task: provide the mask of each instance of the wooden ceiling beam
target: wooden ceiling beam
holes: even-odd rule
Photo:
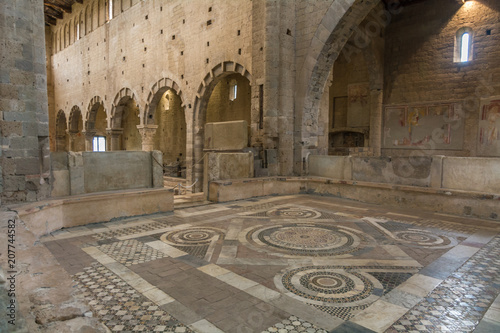
[[[53,13],[46,12],[45,14],[50,17],[54,18],[55,19],[63,19],[63,13],[61,12],[56,12],[56,14],[51,14]]]
[[[67,13],[71,13],[72,11],[72,10],[71,6],[67,6],[62,4],[56,4],[45,2],[45,5],[55,10],[59,11],[63,11]]]
[[[50,16],[46,15],[45,16],[45,22],[49,24],[49,25],[53,25],[55,26],[57,22],[58,21],[54,18]]]

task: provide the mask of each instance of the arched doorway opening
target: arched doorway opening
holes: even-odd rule
[[[320,115],[320,107],[328,78],[332,70],[332,67],[345,45],[356,29],[367,16],[380,2],[379,0],[348,0],[349,8],[339,1],[334,1],[324,16],[315,33],[304,62],[298,70],[296,85],[298,93],[295,97],[296,116],[295,121],[295,137],[294,160],[304,162],[294,164],[294,174],[304,174],[306,165],[305,160],[309,154],[328,154],[328,140],[320,140],[329,134]],[[328,120],[328,111],[325,116]]]
[[[231,74],[220,79],[211,93],[207,106],[206,119],[206,123],[245,120],[248,125],[248,136],[250,139],[251,109],[251,92],[249,80],[245,77],[238,73]]]
[[[142,140],[137,127],[140,123],[140,112],[139,107],[133,94],[127,89],[128,94],[124,95],[120,92],[115,99],[116,102],[113,106],[111,122],[111,129],[108,136],[111,136],[111,141],[110,150],[124,150],[133,151],[142,150]]]
[[[157,99],[153,120],[158,127],[155,134],[154,141],[154,149],[162,152],[163,157],[164,175],[172,177],[186,177],[186,166],[185,162],[186,152],[186,122],[184,110],[180,97],[171,89],[163,88],[156,93],[161,97]]]
[[[161,151],[163,156],[163,168],[165,176],[186,178],[188,173],[191,173],[191,168],[187,161],[187,137],[188,129],[182,91],[178,85],[173,80],[166,78],[162,78],[153,85],[148,96],[143,122],[145,124],[140,126],[140,130],[144,140],[143,147]]]
[[[104,107],[102,100],[98,97],[94,97],[89,104],[87,116],[86,126],[85,141],[85,147],[86,151],[107,151],[108,139],[106,135],[107,121],[107,114]]]
[[[60,110],[57,115],[56,120],[56,151],[59,152],[67,151],[68,150],[67,139],[67,125],[66,116],[63,110]]]
[[[85,139],[83,133],[83,119],[81,111],[79,107],[75,105],[72,109],[70,113],[69,122],[69,136],[70,140],[69,145],[69,151],[85,151]]]
[[[188,174],[188,180],[197,181],[194,191],[198,192],[202,191],[203,184],[205,125],[209,120],[225,121],[238,120],[247,120],[249,134],[251,125],[251,74],[240,64],[228,61],[217,65],[205,77],[202,83],[200,84],[194,106],[193,149],[187,152],[187,163],[193,165],[192,174]],[[234,94],[234,84],[236,84],[236,97]],[[218,111],[217,108],[223,108]],[[249,143],[251,139],[249,135]]]

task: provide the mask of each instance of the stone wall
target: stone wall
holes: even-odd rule
[[[497,196],[500,194],[500,160],[496,158],[484,158],[433,156],[407,157],[362,157],[340,156],[325,156],[316,155],[309,156],[308,163],[309,176],[322,177],[341,180],[391,184],[396,185],[404,185],[435,188],[440,189],[487,193]]]
[[[454,110],[465,122],[454,122],[452,145],[448,150],[441,146],[433,147],[433,142],[439,143],[438,136],[442,126],[437,124],[428,131],[438,133],[428,144],[408,149],[384,149],[383,154],[389,156],[415,154],[437,154],[461,156],[477,156],[478,134],[478,122],[480,118],[480,105],[481,99],[500,95],[500,49],[499,20],[500,2],[493,0],[460,2],[443,0],[421,2],[404,8],[399,15],[394,15],[385,35],[386,51],[384,70],[385,79],[384,92],[384,106],[418,107],[423,104],[459,103]],[[464,27],[472,28],[472,61],[464,63],[455,61],[456,40],[457,32]],[[460,147],[454,145],[459,140]],[[499,150],[495,156],[500,156]]]
[[[47,83],[45,53],[45,35],[43,9],[43,3],[39,1],[19,0],[21,1],[1,1],[0,6],[1,19],[0,24],[0,119],[1,139],[0,164],[2,177],[0,185],[1,203],[41,200],[49,195],[49,144]]]
[[[146,152],[117,152],[68,152],[52,153],[52,165],[53,183],[52,196],[56,197],[89,193],[144,188],[163,187],[163,178],[162,155],[160,151]]]

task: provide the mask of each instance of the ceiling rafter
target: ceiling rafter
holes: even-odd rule
[[[71,6],[69,6],[62,4],[56,3],[58,4],[54,4],[46,2],[45,5],[51,8],[59,11],[63,11],[67,13],[71,13],[72,11],[72,10]]]
[[[46,20],[45,21],[46,25],[57,25],[57,19],[62,19],[65,13],[72,13],[72,8],[73,4],[78,3],[83,4],[83,0],[44,0],[44,8],[45,16]]]

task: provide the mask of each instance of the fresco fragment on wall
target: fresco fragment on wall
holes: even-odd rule
[[[391,106],[385,107],[384,118],[384,148],[409,149],[462,149],[464,134],[464,122],[462,109],[460,104],[456,103],[448,103],[446,104],[434,104]]]
[[[480,110],[478,144],[478,156],[500,156],[500,96],[495,98],[482,101]]]
[[[362,83],[358,84],[348,84],[348,102],[347,123],[347,127],[365,127],[370,125],[370,120],[369,91],[369,83]]]

